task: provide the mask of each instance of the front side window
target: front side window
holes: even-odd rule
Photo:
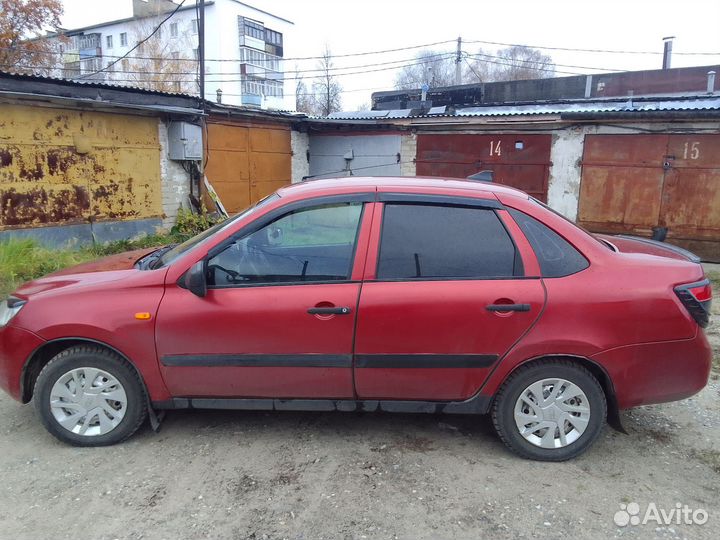
[[[404,204],[386,204],[384,212],[377,275],[377,279],[390,280],[446,278],[444,279],[493,278],[511,277],[523,273],[517,256],[515,246],[500,220],[493,210],[484,208],[438,205]]]
[[[259,284],[317,282],[349,280],[350,276],[359,224],[362,212],[362,203],[326,205],[291,212],[253,232],[238,239],[219,254],[209,259],[207,266],[208,284],[217,287]]]

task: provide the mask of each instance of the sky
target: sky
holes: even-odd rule
[[[296,58],[318,56],[328,46],[334,55],[386,50],[449,41],[431,48],[437,52],[455,51],[455,39],[462,36],[464,52],[477,53],[480,47],[488,55],[501,46],[476,42],[481,41],[555,48],[653,52],[659,54],[597,53],[543,49],[557,65],[557,70],[575,73],[600,73],[607,71],[658,69],[662,63],[663,36],[674,36],[672,67],[720,64],[720,0],[605,0],[599,1],[571,0],[443,0],[439,1],[415,0],[243,0],[249,4],[295,22],[294,39],[286,43],[285,57]],[[63,0],[65,11],[63,27],[72,28],[124,17],[131,13],[131,0]],[[370,102],[370,92],[393,89],[395,70],[338,77],[343,89],[343,110],[354,110]],[[351,67],[386,62],[410,63],[420,48],[405,51],[355,57],[335,58],[336,67],[349,67],[346,72],[373,69]],[[289,60],[285,70],[308,70],[316,67],[316,60]],[[709,56],[683,53],[715,53]]]

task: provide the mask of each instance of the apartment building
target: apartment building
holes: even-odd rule
[[[197,6],[195,0],[182,6],[169,0],[133,0],[133,14],[128,18],[65,31],[63,40],[58,44],[59,56],[56,75],[75,80],[92,80],[164,91],[199,94],[199,31]],[[295,102],[292,82],[286,82],[284,60],[294,25],[291,21],[238,0],[206,0],[205,5],[205,94],[207,99],[220,100],[226,104],[254,106],[267,109],[292,110]],[[136,49],[131,49],[154,32],[152,36]],[[162,20],[177,9],[173,16],[161,25]]]

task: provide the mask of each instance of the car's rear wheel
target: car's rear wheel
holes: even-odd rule
[[[602,387],[590,371],[570,361],[557,360],[532,362],[520,368],[509,377],[496,396],[491,413],[495,428],[499,436],[510,449],[525,458],[548,461],[561,461],[573,458],[586,450],[598,437],[605,422],[607,407],[606,399]]]
[[[143,385],[133,367],[117,354],[98,346],[76,346],[59,353],[42,369],[36,381],[34,392],[35,406],[42,422],[49,432],[62,441],[79,446],[100,446],[118,443],[130,437],[143,423],[147,415],[147,399]]]

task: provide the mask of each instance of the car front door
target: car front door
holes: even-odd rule
[[[178,397],[234,398],[353,398],[352,347],[360,280],[365,253],[356,253],[360,238],[369,233],[369,219],[363,227],[364,201],[337,202],[334,198],[331,204],[314,203],[260,218],[261,224],[252,223],[223,246],[210,251],[205,263],[208,288],[206,297],[199,297],[176,284],[169,284],[159,309],[156,327],[157,350],[164,379],[172,395]]]
[[[439,400],[464,400],[476,393],[500,358],[530,329],[541,313],[545,300],[545,292],[539,276],[526,277],[525,266],[537,266],[537,262],[527,251],[527,241],[521,253],[507,229],[514,224],[496,200],[381,194],[374,221],[372,237],[380,249],[370,251],[359,307],[354,366],[356,391],[360,399]]]

